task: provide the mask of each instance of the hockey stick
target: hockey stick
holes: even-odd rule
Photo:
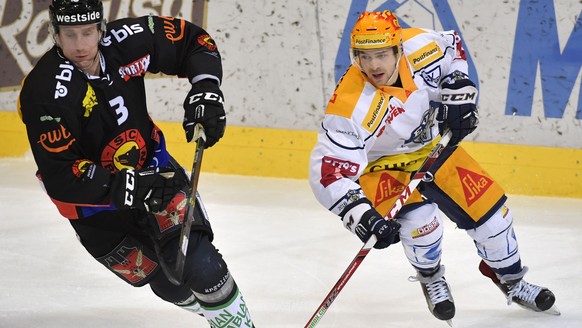
[[[169,265],[165,263],[161,255],[158,256],[160,264],[165,274],[170,282],[177,286],[182,284],[183,273],[186,255],[188,246],[191,227],[194,220],[194,214],[199,177],[202,158],[206,137],[202,124],[196,124],[194,128],[194,134],[193,139],[196,143],[195,153],[192,168],[190,180],[190,184],[187,191],[187,204],[180,236],[179,246],[177,251],[175,267],[172,270]],[[157,243],[154,243],[157,249]],[[158,250],[158,254],[162,253]]]
[[[420,167],[413,176],[411,180],[404,190],[395,202],[386,216],[385,219],[394,219],[409,198],[412,193],[422,181],[429,182],[433,180],[433,175],[429,170],[449,142],[452,134],[449,130],[447,130]],[[312,328],[316,326],[351,277],[373,247],[377,241],[377,237],[373,234],[364,244],[347,268],[309,320],[304,328]]]

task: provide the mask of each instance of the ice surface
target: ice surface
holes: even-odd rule
[[[90,256],[78,242],[67,220],[60,216],[34,177],[35,165],[31,158],[0,160],[0,323],[1,328],[40,327],[105,327],[109,328],[126,327],[207,327],[205,320],[158,299],[147,287],[133,288],[116,277]],[[245,297],[257,327],[303,327],[361,247],[359,240],[344,229],[337,217],[329,213],[316,202],[305,180],[295,180],[202,174],[199,187],[215,231],[215,243],[225,258]],[[508,203],[514,213],[516,231],[524,264],[530,267],[526,280],[551,288],[556,295],[561,317],[525,311],[514,304],[508,307],[500,291],[476,270],[479,260],[471,239],[446,219],[443,260],[457,307],[454,327],[528,327],[582,327],[582,199],[512,196]],[[406,260],[399,244],[384,250],[372,250],[316,327],[449,327],[429,314],[419,283],[406,280],[415,273]]]

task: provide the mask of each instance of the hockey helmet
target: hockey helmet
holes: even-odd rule
[[[388,47],[401,47],[402,39],[402,31],[397,18],[392,12],[387,10],[380,12],[363,12],[357,20],[351,33],[351,48],[354,50],[361,50],[374,49]]]
[[[104,31],[103,5],[101,0],[52,0],[52,4],[49,7],[49,14],[51,23],[56,32],[58,32],[58,26],[65,25],[75,25],[98,24],[99,29]]]

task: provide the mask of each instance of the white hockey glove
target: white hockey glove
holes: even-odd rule
[[[395,220],[386,220],[375,210],[367,199],[361,199],[350,206],[342,217],[343,222],[345,227],[353,233],[357,235],[361,241],[365,243],[372,235],[376,236],[378,241],[373,247],[377,249],[382,249],[399,241],[399,234],[400,224]]]
[[[452,137],[449,145],[454,146],[475,130],[479,122],[479,117],[476,105],[476,100],[478,92],[473,82],[468,79],[462,79],[458,80],[454,80],[453,83],[443,83],[441,86],[441,103],[436,118],[439,123],[439,130],[442,134],[446,128],[450,129],[452,133]]]

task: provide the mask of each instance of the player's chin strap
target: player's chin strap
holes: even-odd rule
[[[181,231],[179,245],[177,252],[175,267],[171,268],[165,261],[161,253],[158,250],[158,261],[169,281],[178,286],[183,283],[183,273],[186,255],[188,246],[191,227],[194,220],[194,213],[197,197],[196,197],[202,159],[206,138],[203,126],[197,123],[194,128],[194,135],[192,139],[196,143],[196,147],[194,157],[191,173],[190,184],[187,190],[187,207],[185,212],[183,225]]]
[[[394,219],[409,198],[412,193],[422,181],[432,181],[433,175],[430,171],[430,169],[449,142],[452,136],[451,131],[447,129],[440,140],[433,149],[423,163],[418,171],[414,174],[409,183],[395,202],[386,216],[386,219]],[[377,239],[375,235],[372,235],[365,243],[339,279],[321,303],[305,326],[305,328],[311,328],[316,326],[353,274],[376,243]]]

